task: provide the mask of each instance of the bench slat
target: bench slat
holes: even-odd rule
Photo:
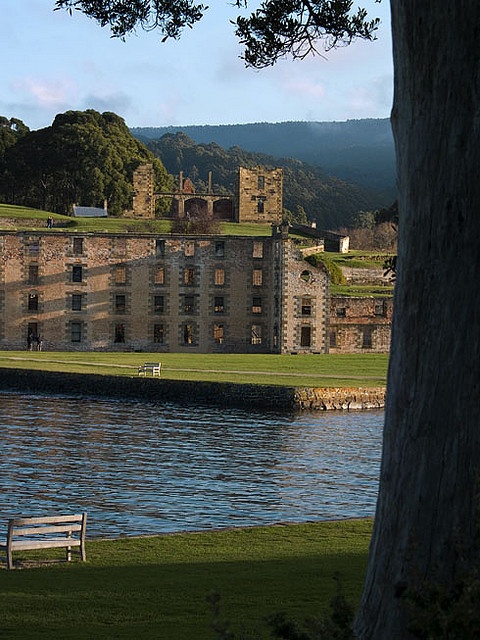
[[[19,536],[40,534],[63,533],[81,531],[82,527],[80,524],[66,524],[68,525],[50,526],[40,526],[20,528],[14,527],[12,534],[14,537]]]
[[[27,540],[21,540],[13,541],[11,547],[13,551],[18,550],[31,550],[47,548],[74,547],[82,545],[79,539],[60,538],[62,539]]]
[[[78,515],[52,516],[41,517],[37,516],[27,517],[15,517],[9,520],[9,522],[12,522],[15,527],[19,525],[47,524],[53,523],[76,522],[82,522],[83,518],[83,514]]]

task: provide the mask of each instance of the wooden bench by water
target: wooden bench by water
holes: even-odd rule
[[[152,362],[145,362],[142,366],[138,367],[138,375],[146,376],[149,372],[153,376],[160,376],[161,368],[161,363],[157,362],[156,363]]]
[[[5,550],[8,570],[14,567],[13,559],[13,552],[51,548],[66,548],[66,561],[71,561],[72,548],[77,548],[82,561],[86,560],[85,546],[86,520],[87,513],[75,515],[66,515],[39,517],[18,517],[8,520],[8,530],[5,544],[0,543],[0,550]]]

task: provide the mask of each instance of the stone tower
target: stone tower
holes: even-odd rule
[[[282,196],[283,184],[283,170],[279,168],[272,170],[268,170],[262,167],[257,167],[250,169],[240,167],[238,175],[238,189],[237,222],[275,223],[279,224],[282,220],[283,200]]]
[[[134,171],[133,178],[133,187],[134,191],[133,200],[133,216],[137,218],[151,219],[155,218],[154,178],[153,164],[142,164]]]

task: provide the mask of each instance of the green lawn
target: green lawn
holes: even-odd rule
[[[0,351],[0,367],[19,368],[128,376],[137,375],[137,367],[147,361],[162,361],[162,379],[187,380],[309,387],[366,387],[385,386],[388,361],[388,354],[354,354],[350,355],[324,354],[277,355],[235,354],[147,353],[77,352],[50,352]]]
[[[75,218],[26,207],[4,204],[0,204],[0,230],[24,230],[41,231],[46,233],[62,231],[79,232],[99,232],[118,233],[122,232],[163,234],[170,233],[171,227],[171,220],[166,219],[144,220],[111,217],[105,218]],[[265,236],[271,236],[271,224],[250,224],[220,223],[220,233],[226,235]],[[54,227],[51,231],[45,226],[49,215],[54,219]],[[10,222],[12,219],[16,221],[13,227]]]
[[[102,541],[87,541],[87,562],[58,563],[12,571],[0,570],[0,635],[5,639],[36,640],[40,638],[103,639],[207,640],[217,638],[211,627],[212,613],[206,599],[214,593],[221,595],[221,615],[230,621],[232,630],[237,633],[244,627],[256,639],[270,637],[264,621],[265,616],[281,611],[299,620],[319,614],[327,608],[336,588],[335,574],[339,575],[343,593],[354,606],[361,592],[372,525],[370,518],[360,520],[240,529]],[[15,557],[24,561],[32,558],[61,557],[61,551],[53,550],[48,552],[19,552]]]

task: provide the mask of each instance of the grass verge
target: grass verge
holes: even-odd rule
[[[75,373],[136,376],[138,366],[148,361],[162,361],[162,378],[167,379],[292,386],[297,387],[368,387],[385,386],[388,361],[388,354],[304,354],[294,355],[256,354],[220,354],[101,352],[56,352],[0,351],[0,367],[72,372]]]
[[[334,576],[338,574],[344,595],[355,605],[358,600],[362,586],[372,525],[372,519],[263,527],[102,541],[88,541],[86,562],[61,563],[14,571],[0,570],[0,632],[3,639],[20,638],[24,640],[54,637],[76,639],[124,639],[206,640],[216,638],[210,627],[213,618],[206,599],[213,593],[220,593],[222,615],[229,620],[234,631],[244,628],[255,634],[247,637],[269,638],[264,620],[267,615],[281,611],[298,620],[317,615],[326,609],[336,587]],[[40,552],[27,552],[29,558]]]

